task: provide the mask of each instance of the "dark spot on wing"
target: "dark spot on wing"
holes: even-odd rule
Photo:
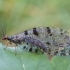
[[[70,49],[69,51],[69,56],[70,54]]]
[[[66,54],[65,53],[61,53],[61,56],[66,56]]]
[[[51,33],[51,29],[49,27],[45,27],[47,28],[47,32],[48,34]]]
[[[38,49],[35,49],[35,53],[38,53]]]
[[[57,55],[58,53],[58,51],[57,51],[53,53],[55,54],[53,55]]]
[[[29,52],[32,52],[32,46],[29,50]]]
[[[37,32],[36,28],[33,28],[33,34],[37,36],[38,36],[38,32]]]
[[[51,37],[53,34],[50,34]]]
[[[51,49],[49,48],[47,53],[50,54],[51,53]]]
[[[15,41],[16,43],[21,44],[21,42],[22,41],[19,40]]]
[[[25,46],[22,48],[25,49],[27,47]]]
[[[63,56],[66,56],[65,51],[66,50],[61,50],[61,54],[59,55]]]
[[[51,49],[49,49],[49,52],[51,52]]]
[[[17,34],[16,37],[17,38],[18,38]]]
[[[27,29],[25,32],[24,30],[25,35],[28,35]]]
[[[25,43],[28,45],[30,43]]]
[[[47,53],[50,55],[50,52]]]
[[[63,35],[63,33],[60,34]]]
[[[63,50],[61,50],[62,53],[66,53],[65,52],[64,48]]]
[[[48,42],[45,43],[48,45],[50,45],[50,43]]]

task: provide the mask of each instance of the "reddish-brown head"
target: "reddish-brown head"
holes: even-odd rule
[[[3,40],[7,40],[8,38],[8,36],[6,35],[1,39]]]

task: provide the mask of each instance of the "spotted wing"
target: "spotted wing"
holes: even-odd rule
[[[67,50],[65,50],[65,47],[67,47],[69,45],[69,36],[68,36],[66,31],[64,31],[61,29],[60,28],[50,28],[50,27],[38,27],[38,28],[33,28],[34,29],[26,30],[26,31],[24,31],[24,33],[26,36],[31,36],[32,38],[37,38],[39,39],[49,47],[47,53],[51,55],[58,55],[59,52],[59,55],[62,55],[62,54],[64,55],[65,54],[65,55],[69,55],[69,51],[67,52]],[[64,52],[64,51],[66,51]],[[64,50],[64,51],[63,50]]]

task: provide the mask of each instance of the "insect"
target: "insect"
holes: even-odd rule
[[[4,38],[3,36],[2,40],[7,40],[14,43],[14,44],[19,45],[23,44],[24,42],[31,45],[30,49],[28,50],[31,51],[33,50],[31,49],[35,46],[33,45],[38,46],[36,47],[42,50],[42,51],[50,55],[56,55],[60,52],[61,52],[60,55],[63,56],[70,55],[70,50],[68,49],[69,50],[64,49],[70,46],[70,40],[69,33],[68,32],[63,30],[64,29],[59,28],[49,27],[35,27],[37,28],[28,29],[30,30],[25,30],[24,32],[13,35],[12,36],[8,36],[4,34]],[[26,48],[25,46],[24,48]]]

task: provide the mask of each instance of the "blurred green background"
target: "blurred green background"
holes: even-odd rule
[[[70,0],[0,0],[0,24],[2,27],[4,23],[4,27],[5,26],[7,31],[7,35],[12,35],[23,31],[27,29],[33,28],[34,27],[45,26],[56,27],[60,27],[66,30],[69,30],[70,26],[69,27],[70,23]],[[2,32],[1,32],[2,30],[0,29],[0,37],[2,37]],[[5,30],[4,28],[3,30]]]

